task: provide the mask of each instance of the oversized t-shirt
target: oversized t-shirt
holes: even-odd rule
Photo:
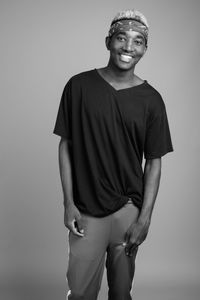
[[[148,159],[158,158],[173,150],[166,111],[164,103],[160,94],[146,81],[139,85],[133,87],[117,90],[110,85],[98,72],[96,68],[74,76],[68,81],[64,89],[61,99],[54,131],[54,133],[72,141],[71,156],[73,191],[73,199],[75,204],[81,212],[98,217],[106,216],[118,210],[131,198],[134,204],[141,210],[143,200],[144,185],[142,164],[143,158]]]

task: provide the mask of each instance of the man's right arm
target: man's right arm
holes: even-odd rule
[[[72,177],[71,156],[71,149],[72,145],[71,140],[67,140],[67,139],[62,137],[59,144],[59,166],[61,182],[63,191],[64,201],[64,223],[67,228],[75,234],[79,236],[83,236],[83,230],[81,224],[81,215],[79,211],[75,205],[73,199],[73,186]]]

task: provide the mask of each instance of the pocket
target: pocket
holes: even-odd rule
[[[104,247],[104,243],[105,229],[103,232],[101,229],[100,222],[101,221],[96,218],[90,216],[84,215],[82,220],[83,222],[84,236],[82,237],[77,236],[71,232],[69,234],[69,248],[70,254],[71,254],[79,259],[88,260],[92,260],[96,259],[100,254],[101,256],[102,249],[106,247]]]
[[[113,214],[113,224],[112,229],[113,227],[113,232],[114,236],[116,236],[120,237],[121,241],[119,241],[119,243],[124,240],[124,235],[132,223],[136,222],[139,214],[139,209],[133,204],[132,199],[129,203],[129,201],[119,210]]]

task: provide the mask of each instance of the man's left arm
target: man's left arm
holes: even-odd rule
[[[136,223],[132,224],[126,234],[125,240],[127,245],[125,251],[128,256],[132,256],[135,250],[145,239],[147,235],[149,228],[152,214],[156,198],[158,192],[161,174],[161,158],[157,158],[155,159],[147,159],[145,163],[144,172],[144,190],[143,205]]]

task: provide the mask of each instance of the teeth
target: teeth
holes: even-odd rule
[[[124,54],[120,55],[122,61],[127,62],[131,62],[129,61],[133,58],[132,57],[128,55],[122,55]]]

